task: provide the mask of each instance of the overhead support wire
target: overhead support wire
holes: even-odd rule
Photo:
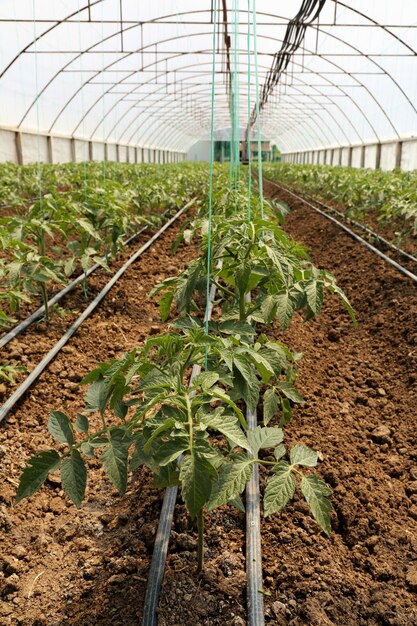
[[[296,16],[289,22],[281,48],[274,56],[273,62],[259,95],[258,105],[253,108],[250,120],[246,129],[245,138],[245,142],[247,142],[249,131],[249,125],[252,129],[260,115],[274,89],[287,68],[294,54],[303,42],[307,27],[313,23],[319,16],[326,0],[303,0],[301,7]]]

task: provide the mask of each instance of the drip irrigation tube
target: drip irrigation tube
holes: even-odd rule
[[[259,476],[259,467],[256,462],[253,467],[252,474],[246,486],[246,562],[247,584],[247,620],[248,626],[264,626],[264,607],[262,591],[263,584],[262,567],[261,533],[260,524],[260,499]],[[255,430],[257,426],[257,411],[252,411],[247,407],[246,416],[248,430]],[[251,293],[246,295],[246,302],[251,302]],[[252,457],[252,453],[250,450],[247,456]]]
[[[166,222],[163,227],[148,240],[139,250],[135,252],[121,268],[117,271],[106,285],[55,345],[40,362],[10,397],[6,401],[0,409],[0,423],[5,418],[10,411],[22,397],[64,346],[74,334],[81,325],[97,307],[113,286],[125,272],[168,228],[190,207],[194,200],[194,198],[188,203]]]
[[[320,209],[313,204],[292,191],[285,188],[271,180],[265,179],[270,183],[297,199],[301,201],[308,206],[327,219],[334,223],[357,241],[369,249],[404,275],[411,279],[413,282],[417,283],[417,275],[413,273],[389,257],[374,246],[355,233],[353,231],[336,219]]]
[[[0,349],[9,343],[13,339],[34,322],[40,318],[41,318],[45,311],[45,306],[42,305],[28,317],[10,330],[4,336],[0,338]],[[79,284],[87,278],[101,266],[98,262],[75,279],[51,298],[48,302],[48,308],[53,306],[69,293]],[[148,229],[149,225],[146,225],[122,243],[124,246],[128,245],[141,234]],[[163,217],[167,214],[167,210],[160,216]],[[192,202],[196,199],[194,198],[191,202]]]
[[[161,587],[164,575],[170,535],[178,490],[177,486],[166,489],[162,506],[160,516],[148,578],[145,599],[142,626],[157,626],[158,621],[157,614],[157,610]],[[207,309],[206,319],[210,320],[217,287],[213,284],[210,289],[209,305]],[[190,379],[190,387],[195,377],[201,372],[201,366],[194,365],[192,371]]]

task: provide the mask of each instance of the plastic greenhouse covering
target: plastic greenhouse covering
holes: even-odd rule
[[[140,146],[149,146],[184,152],[198,140],[207,138],[210,130],[213,21],[213,0],[155,0],[148,2],[140,0],[4,0],[0,4],[0,90],[1,95],[0,124],[2,128]],[[261,114],[262,132],[287,153],[318,148],[400,140],[417,134],[417,2],[408,0],[326,1],[318,18],[307,27],[304,38]],[[260,88],[265,80],[275,53],[280,50],[288,23],[297,13],[300,2],[256,0],[257,42]],[[215,130],[230,128],[224,13],[226,7],[229,35],[233,33],[232,1],[217,1],[218,28],[215,70]],[[239,116],[242,129],[247,125],[248,81],[252,103],[256,96],[256,75],[253,48],[248,68],[247,38],[248,2],[235,0],[238,10],[237,63],[239,74]]]

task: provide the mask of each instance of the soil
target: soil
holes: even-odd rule
[[[417,455],[414,431],[417,389],[417,293],[414,285],[323,218],[282,193],[277,196],[292,206],[285,227],[294,237],[309,246],[314,263],[333,271],[358,312],[359,326],[354,328],[337,298],[328,298],[318,319],[305,324],[299,316],[284,334],[275,326],[275,336],[303,354],[298,385],[307,403],[296,409],[286,436],[287,443],[304,443],[322,452],[318,472],[333,489],[332,537],[323,536],[299,499],[282,512],[262,522],[262,537],[266,623],[295,626],[411,626],[417,623]],[[4,548],[0,611],[0,622],[10,626],[75,625],[132,626],[140,623],[147,576],[163,493],[150,489],[150,475],[145,471],[133,475],[125,498],[119,498],[96,465],[90,475],[88,495],[80,511],[70,504],[53,478],[39,494],[14,507],[13,502],[20,471],[31,454],[51,444],[45,426],[50,409],[61,409],[73,416],[82,405],[83,390],[77,382],[100,360],[119,356],[161,328],[156,304],[144,296],[157,281],[175,272],[197,252],[192,248],[181,246],[174,260],[166,253],[177,231],[173,228],[127,272],[93,317],[88,320],[8,420],[0,433],[0,457],[4,478],[0,500],[0,524]],[[224,506],[206,519],[206,569],[200,577],[195,574],[196,540],[183,506],[178,503],[159,612],[159,626],[245,626],[244,514]],[[41,332],[29,339],[24,335],[16,347],[17,353],[32,355]],[[276,193],[265,184],[266,193]]]

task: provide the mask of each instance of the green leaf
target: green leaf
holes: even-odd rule
[[[65,413],[58,411],[51,411],[50,416],[48,422],[48,430],[55,440],[61,443],[66,443],[70,446],[74,444],[74,436],[72,428],[70,421],[68,417]]]
[[[78,431],[79,432],[83,433],[87,433],[89,428],[89,421],[87,417],[85,415],[78,413],[76,417],[76,421],[75,426]]]
[[[244,263],[236,269],[235,278],[235,283],[240,295],[242,295],[246,293],[251,273],[251,268],[248,264]]]
[[[301,492],[309,505],[312,513],[317,522],[323,531],[328,535],[330,534],[330,513],[332,510],[332,506],[330,502],[327,498],[331,493],[331,491],[324,482],[314,475],[310,475],[302,478],[301,485]]]
[[[89,410],[92,411],[98,410],[102,415],[106,407],[107,399],[106,388],[104,380],[98,380],[89,387],[85,396],[85,399],[88,405]]]
[[[263,421],[265,426],[269,423],[271,419],[275,416],[278,411],[280,407],[279,399],[274,390],[272,389],[267,389],[264,394],[263,399]]]
[[[249,451],[250,447],[248,441],[239,424],[238,418],[234,415],[225,414],[222,413],[216,416],[205,416],[202,422],[205,423],[207,428],[215,429],[220,432],[236,445],[241,447]]]
[[[253,366],[245,356],[239,354],[235,354],[233,360],[234,365],[236,369],[234,373],[235,380],[234,391],[238,393],[243,399],[250,410],[254,411],[258,403],[260,385],[255,373]]]
[[[281,381],[278,386],[279,390],[288,398],[295,403],[304,403],[305,401],[294,386],[294,385],[286,381]]]
[[[209,500],[212,489],[213,480],[216,478],[216,472],[212,465],[203,457],[195,453],[185,457],[180,466],[180,477],[182,497],[192,518],[195,518],[199,512]]]
[[[212,492],[208,506],[208,510],[212,510],[237,498],[243,491],[251,475],[253,463],[245,455],[237,455],[232,462],[223,464],[218,479],[214,482]]]
[[[269,478],[265,489],[264,500],[264,513],[265,517],[274,513],[282,509],[294,495],[296,483],[295,477],[291,471],[291,467],[285,462],[279,462],[274,468],[274,473]]]
[[[283,433],[282,429],[275,427],[261,427],[259,426],[255,429],[247,432],[247,437],[253,453],[256,457],[260,449],[275,447],[283,441]]]
[[[94,453],[94,449],[90,444],[89,442],[83,442],[80,447],[81,451],[88,457],[93,459],[95,458]]]
[[[315,467],[317,464],[318,456],[317,452],[314,451],[307,447],[300,445],[295,445],[290,452],[290,460],[292,465],[301,465],[311,467]]]
[[[109,436],[109,444],[103,452],[100,458],[104,469],[111,482],[115,485],[121,496],[125,493],[127,484],[128,462],[128,451],[131,444],[131,440],[125,436],[124,430],[120,429],[114,429]]]
[[[168,441],[163,443],[158,449],[155,458],[156,462],[161,466],[165,466],[175,460],[184,452],[188,449],[190,444],[188,436],[184,435],[179,436],[171,437]],[[145,451],[147,451],[146,446],[145,447]]]
[[[258,351],[252,349],[248,349],[248,353],[252,362],[253,362],[261,377],[264,384],[267,384],[271,377],[274,376],[274,367],[264,355]]]
[[[315,279],[311,279],[305,283],[304,287],[307,299],[308,306],[314,314],[314,315],[318,315],[321,309],[323,303],[324,295],[324,289],[323,282]]]
[[[171,307],[174,296],[174,291],[168,291],[163,294],[158,303],[158,307],[161,315],[161,320],[163,323],[167,320]]]
[[[242,412],[236,404],[232,400],[228,394],[220,387],[214,387],[211,392],[213,396],[224,401],[228,405],[232,408],[238,417],[240,422],[245,430],[247,427],[246,420]]]
[[[284,291],[275,295],[275,302],[277,306],[276,313],[280,323],[281,327],[285,330],[289,325],[293,316],[295,310],[296,302],[291,296],[288,291]]]
[[[286,449],[284,444],[280,444],[275,448],[274,453],[275,458],[278,462],[286,453]]]
[[[40,488],[45,481],[49,473],[52,472],[58,468],[61,461],[61,458],[55,450],[48,450],[41,453],[35,457],[32,457],[28,462],[28,464],[21,475],[16,497],[16,504],[24,498],[28,497],[40,489]]]
[[[198,375],[194,377],[192,382],[194,387],[200,387],[204,390],[207,390],[217,383],[220,377],[217,372],[207,371],[208,372],[203,372]]]
[[[357,321],[356,317],[355,312],[347,297],[343,291],[339,286],[333,284],[332,287],[334,293],[339,295],[347,310],[349,314],[354,325],[357,326]]]
[[[63,460],[61,466],[61,473],[62,487],[73,502],[79,508],[84,497],[87,481],[87,473],[85,464],[78,450],[72,449],[70,457]]]

